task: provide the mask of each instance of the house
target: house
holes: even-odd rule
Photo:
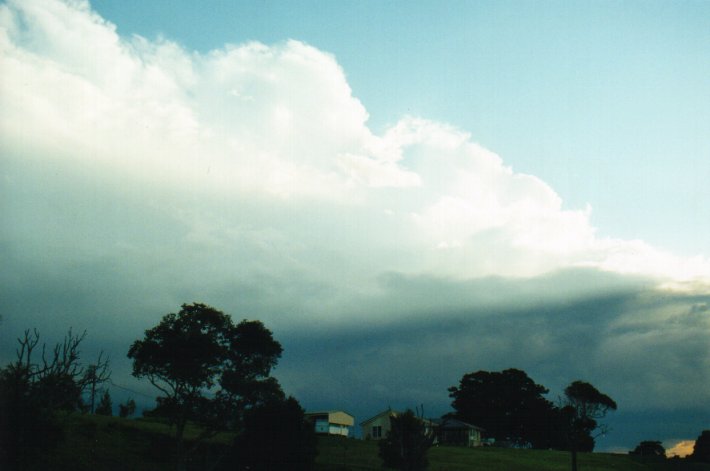
[[[475,447],[482,446],[482,434],[485,430],[480,427],[464,422],[454,418],[446,417],[433,420],[436,438],[436,442],[439,444]]]
[[[363,438],[367,440],[379,440],[385,438],[391,429],[391,418],[396,417],[402,413],[391,409],[387,409],[364,421],[360,424]],[[428,435],[433,433],[434,423],[428,419],[420,419],[424,422],[425,428],[425,433]]]
[[[349,437],[350,429],[354,424],[354,417],[346,412],[337,410],[329,411],[312,412],[304,414],[306,418],[314,424],[315,432],[319,434],[325,434]]]
[[[485,430],[480,427],[452,418],[444,417],[440,419],[421,419],[425,426],[425,433],[428,435],[434,435],[434,444],[451,445],[472,447],[483,446],[482,434]],[[396,417],[401,413],[388,409],[364,421],[360,424],[363,438],[367,440],[379,440],[385,438],[391,429],[391,418]]]
[[[364,421],[360,424],[362,432],[362,437],[367,440],[379,440],[385,438],[391,429],[390,417],[398,415],[398,412],[394,411],[391,409],[387,409]]]

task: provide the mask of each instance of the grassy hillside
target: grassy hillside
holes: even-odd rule
[[[64,439],[56,449],[29,457],[22,466],[23,470],[33,471],[60,470],[93,471],[103,470],[168,471],[172,470],[171,462],[172,444],[169,426],[160,422],[140,419],[134,420],[93,415],[70,414],[62,419],[64,427]],[[208,441],[200,450],[194,469],[203,469],[199,460],[209,460],[219,453],[228,441],[229,437],[217,436]],[[186,439],[194,438],[198,431],[189,427],[186,430]]]
[[[170,471],[171,445],[168,426],[156,422],[85,415],[70,415],[65,418],[66,433],[64,443],[54,451],[30,457],[24,469],[31,470],[141,470]],[[568,471],[570,464],[569,453],[552,451],[485,448],[469,449],[453,447],[432,448],[429,454],[431,471],[546,471]],[[375,442],[333,437],[319,437],[319,455],[316,462],[316,471],[350,471],[382,470]],[[664,462],[650,462],[626,455],[596,454],[581,453],[580,458],[580,471],[687,471],[710,471],[710,465],[688,463],[682,460],[671,460]],[[224,450],[231,436],[216,436],[202,447],[191,467],[196,470],[207,468],[206,463],[214,461]],[[188,429],[188,438],[198,431]]]
[[[570,455],[566,452],[539,450],[525,450],[490,448],[481,448],[471,449],[455,447],[436,447],[429,450],[430,471],[568,471],[570,467]],[[317,459],[317,470],[322,471],[350,470],[354,471],[375,470],[382,469],[377,453],[377,442],[372,442],[332,437],[321,437],[319,443],[319,455]],[[650,461],[627,455],[621,455],[597,453],[580,453],[579,458],[579,471],[647,471],[684,470],[693,471],[710,470],[710,465],[686,462],[682,460]]]

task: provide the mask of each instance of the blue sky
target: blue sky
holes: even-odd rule
[[[614,433],[599,440],[599,450],[624,450],[650,438],[668,445],[695,438],[710,419],[710,185],[710,5],[706,2],[252,2],[175,2],[12,0],[0,3],[0,159],[0,206],[5,222],[0,228],[0,299],[4,307],[0,329],[0,360],[12,359],[14,339],[27,327],[37,327],[50,342],[68,329],[88,330],[87,353],[103,349],[111,354],[115,382],[147,396],[156,392],[132,377],[125,354],[130,343],[183,303],[206,302],[236,317],[262,319],[286,348],[276,373],[284,388],[310,409],[344,408],[361,419],[387,407],[405,408],[424,403],[433,415],[449,411],[448,389],[467,372],[521,367],[555,396],[576,379],[588,380],[617,401],[620,410],[610,420]]]

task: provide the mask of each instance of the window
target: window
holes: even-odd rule
[[[381,438],[382,436],[382,426],[378,425],[379,426],[373,426],[372,429],[372,435],[371,433],[372,438]]]

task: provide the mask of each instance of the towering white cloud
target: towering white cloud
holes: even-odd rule
[[[407,252],[415,261],[382,260],[363,275],[372,276],[384,271],[404,271],[462,277],[493,275],[532,276],[568,266],[588,266],[685,282],[706,281],[710,276],[708,259],[683,260],[636,241],[598,239],[590,222],[590,209],[567,210],[554,190],[534,176],[516,173],[496,155],[473,142],[468,134],[448,125],[407,116],[379,137],[367,129],[367,111],[354,96],[335,57],[293,40],[272,46],[255,43],[230,45],[201,56],[164,39],[120,38],[114,26],[97,16],[86,2],[11,1],[1,7],[2,101],[0,128],[4,145],[3,159],[26,162],[52,161],[93,172],[90,178],[113,181],[150,194],[182,215],[201,212],[201,203],[185,206],[174,202],[175,194],[207,195],[225,201],[260,196],[276,206],[297,200],[338,206],[331,211],[358,214],[358,227],[367,238],[337,233],[343,227],[329,227],[321,243],[338,251],[337,241],[348,238],[353,249]],[[212,233],[231,234],[240,223],[238,216],[210,222]],[[205,217],[182,222],[193,225]]]

